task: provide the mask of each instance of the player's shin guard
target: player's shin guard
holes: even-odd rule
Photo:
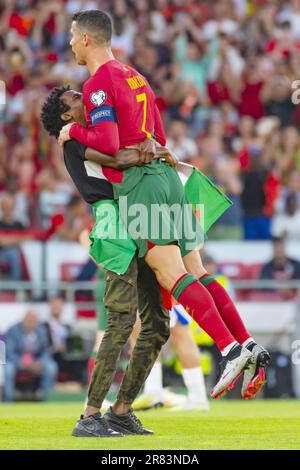
[[[247,339],[251,337],[244,324],[242,320],[238,311],[229,295],[222,285],[212,276],[206,274],[199,279],[201,283],[208,291],[212,297],[218,310],[221,317],[229,330],[239,344],[243,344]]]
[[[186,310],[189,314],[198,324],[214,341],[220,350],[222,350],[231,343],[236,341],[226,326],[219,313],[212,297],[199,280],[190,274],[185,274],[178,279],[172,289],[171,293],[179,303],[183,305]]]

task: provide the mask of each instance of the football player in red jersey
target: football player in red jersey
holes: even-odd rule
[[[104,11],[95,10],[77,13],[73,19],[71,31],[72,36],[71,45],[78,64],[87,66],[91,76],[83,86],[83,94],[88,124],[87,128],[79,124],[69,125],[62,129],[60,136],[60,144],[72,138],[101,152],[113,155],[121,148],[140,142],[151,135],[161,144],[165,145],[165,133],[155,101],[155,96],[145,78],[134,69],[115,60],[110,47],[112,28],[111,20]],[[153,242],[150,236],[142,243],[133,237],[138,247],[139,254],[154,271],[160,284],[166,289],[182,304],[195,320],[215,341],[223,355],[221,376],[211,393],[215,399],[220,396],[234,385],[237,379],[247,367],[252,372],[248,376],[247,392],[253,397],[261,388],[264,381],[264,371],[269,358],[268,353],[254,342],[244,325],[232,301],[220,284],[212,277],[207,274],[195,249],[186,250],[182,249],[182,239],[173,236],[169,240],[156,238]],[[173,169],[156,161],[150,168],[123,170],[104,170],[106,178],[113,184],[116,199],[123,194],[127,195],[129,203],[139,202],[144,204],[149,208],[158,203],[167,204],[177,203],[183,205],[184,200],[182,186]],[[110,426],[114,424],[115,416],[111,415],[108,418]]]

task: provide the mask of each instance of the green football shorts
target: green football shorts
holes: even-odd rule
[[[180,248],[182,256],[184,256],[191,251],[200,248],[204,241],[204,231],[197,218],[193,212],[192,207],[187,201],[182,183],[176,171],[168,165],[161,163],[163,171],[157,174],[145,174],[139,183],[124,196],[119,197],[119,208],[120,216],[130,236],[134,241],[137,247],[139,257],[144,257],[149,249],[154,245],[167,245],[175,242]]]
[[[113,200],[102,200],[93,204],[93,211],[95,223],[89,237],[92,243],[90,247],[89,252],[94,261],[102,267],[118,274],[124,274],[127,270],[136,252],[136,246],[134,242],[129,236],[123,223],[119,216],[118,202]]]

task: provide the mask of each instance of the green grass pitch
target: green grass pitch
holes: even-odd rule
[[[155,436],[130,436],[116,439],[108,438],[74,438],[70,436],[73,427],[82,407],[81,403],[75,404],[24,404],[0,405],[0,449],[46,449],[118,450],[132,449],[157,450],[244,449],[300,449],[300,401],[262,401],[256,400],[247,402],[227,400],[222,400],[218,402],[213,402],[211,411],[207,413],[191,411],[179,412],[164,410],[154,410],[137,414],[144,425],[155,431]]]

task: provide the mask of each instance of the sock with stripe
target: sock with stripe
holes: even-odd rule
[[[191,406],[197,406],[204,405],[209,408],[206,391],[204,378],[202,370],[200,366],[182,370],[182,374],[183,380],[188,392],[187,398],[188,402]]]
[[[213,299],[221,317],[229,330],[239,344],[242,344],[246,341],[251,337],[250,333],[247,330],[242,320],[238,311],[229,295],[224,287],[212,276],[206,274],[199,279],[199,280],[204,287],[208,290]]]
[[[221,351],[227,346],[235,341],[235,339],[227,328],[218,311],[213,299],[210,294],[206,289],[199,281],[199,280],[190,274],[185,274],[178,279],[172,288],[171,293],[178,302],[183,305],[187,312],[197,323],[213,340]]]
[[[146,380],[144,388],[144,394],[149,396],[153,396],[158,401],[163,401],[163,382],[162,369],[162,365],[160,361],[157,361],[152,368],[151,372]]]

